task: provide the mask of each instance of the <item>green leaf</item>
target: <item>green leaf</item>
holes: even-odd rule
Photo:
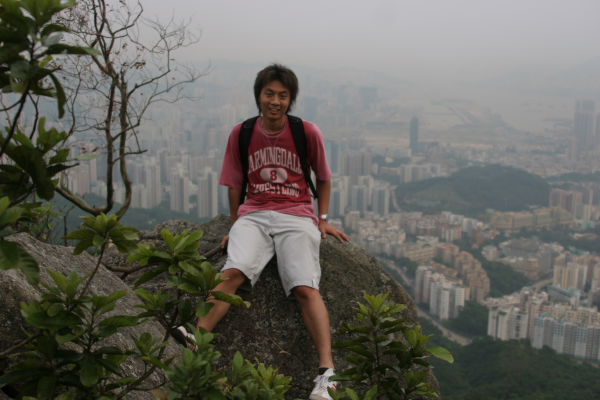
[[[43,154],[38,148],[29,148],[25,146],[16,146],[6,150],[6,154],[14,161],[16,165],[23,169],[31,178],[35,186],[36,191],[39,197],[45,200],[51,200],[54,194],[54,186],[51,177],[48,176],[45,162]]]
[[[91,387],[95,385],[100,380],[101,376],[101,368],[93,357],[85,356],[81,362],[80,377],[80,382],[86,387]]]
[[[13,223],[17,221],[22,215],[24,211],[21,207],[10,207],[7,209],[2,210],[0,204],[0,227],[8,225]],[[3,199],[6,199],[7,202],[9,202],[8,197],[4,197]]]
[[[6,196],[0,198],[0,214],[4,213],[10,205],[10,199]]]
[[[77,291],[82,282],[82,280],[74,270],[73,272],[71,272],[67,278],[67,284],[65,288],[64,287],[64,292],[70,299],[74,298],[77,293]]]
[[[64,310],[64,308],[63,304],[62,304],[54,303],[56,304],[52,304],[47,310],[47,313],[49,317],[54,317]]]
[[[428,348],[427,351],[437,358],[441,359],[448,362],[449,363],[453,363],[454,359],[451,353],[446,349],[440,346],[435,346],[437,347]]]
[[[364,400],[373,400],[377,398],[377,395],[378,389],[377,385],[375,385],[369,389],[365,395]]]
[[[212,291],[211,294],[215,299],[229,303],[238,306],[242,306],[246,308],[250,308],[250,302],[244,301],[240,296],[223,292],[217,291]]]
[[[44,26],[44,27],[41,31],[41,35],[43,36],[47,36],[53,33],[62,32],[68,32],[68,30],[65,26],[58,24],[48,24]]]
[[[63,393],[56,397],[54,400],[76,400],[75,394],[71,392],[65,392],[67,393]]]
[[[56,154],[52,157],[50,158],[49,163],[52,164],[62,163],[67,161],[70,151],[70,149],[66,148],[65,149],[61,149],[56,151]]]
[[[207,316],[210,311],[214,306],[214,303],[207,302],[199,300],[197,305],[196,308],[196,317],[199,318],[203,318]]]
[[[360,400],[360,399],[356,392],[350,388],[346,388],[348,389],[345,389],[345,392],[351,400]]]
[[[68,138],[69,134],[63,131],[59,131],[55,128],[46,129],[45,125],[46,119],[42,117],[39,122],[38,127],[38,136],[36,142],[37,145],[44,154],[46,154],[60,143],[64,141]],[[69,150],[67,149],[60,149],[63,150]]]
[[[47,271],[59,289],[64,293],[65,290],[67,285],[67,280],[65,276],[61,273],[57,271],[50,269]]]
[[[87,161],[91,160],[96,159],[99,157],[99,154],[91,153],[87,153],[89,154],[84,154],[74,158],[74,160],[81,161]]]
[[[65,335],[62,335],[56,334],[54,338],[58,344],[62,344],[73,341],[75,339],[81,336],[83,334],[75,334],[69,333]]]
[[[39,281],[39,266],[36,260],[17,243],[5,241],[0,239],[0,270],[6,270],[14,268],[20,269],[24,274],[28,282],[33,285],[37,285]]]
[[[92,48],[86,47],[75,46],[64,44],[57,44],[49,46],[46,52],[48,54],[61,54],[82,55],[100,55],[99,51]]]
[[[123,290],[119,290],[121,291],[116,291],[107,296],[93,296],[92,301],[95,307],[98,314],[103,314],[107,312],[112,311],[116,305],[116,301],[127,295],[127,291]]]
[[[25,147],[29,149],[33,149],[35,147],[33,143],[29,138],[28,136],[23,133],[19,131],[18,131],[14,134],[13,138],[15,141],[21,144]]]
[[[11,77],[12,76],[14,84],[13,83],[12,89],[17,93],[22,93],[26,86],[27,85],[20,85],[19,82],[27,82],[30,78],[32,71],[33,66],[28,62],[24,60],[19,61],[15,62],[10,66]]]
[[[37,394],[38,398],[42,399],[51,398],[54,393],[58,379],[57,377],[53,376],[44,376],[38,381],[37,388]]]
[[[167,270],[167,266],[159,266],[153,268],[146,272],[135,282],[135,286],[137,287],[159,275]]]

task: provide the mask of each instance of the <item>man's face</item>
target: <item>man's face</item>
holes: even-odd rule
[[[265,118],[273,122],[283,119],[286,114],[290,104],[290,91],[279,81],[271,81],[263,87],[260,93],[259,104],[260,102],[260,110],[264,118]]]

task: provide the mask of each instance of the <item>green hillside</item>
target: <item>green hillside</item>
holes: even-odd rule
[[[405,184],[398,186],[396,193],[398,202],[402,208],[430,212],[445,210],[468,215],[473,215],[481,213],[488,209],[493,209],[503,211],[516,211],[526,209],[530,206],[547,206],[550,187],[542,178],[519,169],[498,165],[489,165],[481,167],[470,167],[459,171],[447,178],[436,178]]]
[[[528,341],[499,341],[488,337],[476,339],[472,344],[463,347],[446,339],[436,328],[425,320],[421,319],[424,332],[434,334],[429,344],[443,346],[450,350],[456,360],[453,364],[432,360],[435,375],[439,382],[443,400],[452,400],[587,400],[600,398],[600,382],[597,378],[600,373],[600,368],[580,362],[570,357],[558,354],[549,348],[539,349],[532,348]]]
[[[501,400],[505,399],[520,400],[579,400],[600,399],[600,382],[597,378],[600,371],[597,367],[580,363],[565,356],[559,355],[549,348],[539,350],[531,347],[528,341],[500,341],[486,338],[478,340],[454,353],[456,362],[449,374],[444,373],[442,365],[437,367],[435,373],[440,381],[444,400]]]

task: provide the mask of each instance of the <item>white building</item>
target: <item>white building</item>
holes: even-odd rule
[[[415,300],[419,303],[427,303],[431,314],[436,316],[441,320],[456,318],[464,306],[465,302],[466,292],[465,288],[460,284],[447,278],[443,275],[434,271],[433,267],[422,265],[417,268],[415,279]]]
[[[197,209],[199,218],[214,218],[218,213],[219,206],[218,199],[219,192],[218,189],[218,174],[209,168],[206,168],[202,176],[198,181],[198,190],[197,195],[198,205]]]

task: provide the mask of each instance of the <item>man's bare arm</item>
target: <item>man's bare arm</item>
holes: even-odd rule
[[[242,190],[229,187],[228,190],[228,197],[230,212],[230,217],[232,225],[236,221],[238,217],[237,213],[240,205],[241,195]],[[226,249],[229,238],[229,235],[226,235],[222,240],[220,246],[222,249]]]
[[[317,180],[318,206],[318,215],[328,214],[331,191],[331,180]],[[329,224],[326,220],[319,218],[319,223],[318,227],[321,233],[322,238],[326,238],[328,233],[332,235],[342,242],[346,242],[350,240],[349,236],[341,230],[338,229]]]

